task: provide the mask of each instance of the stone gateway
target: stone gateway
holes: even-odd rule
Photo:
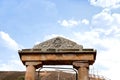
[[[73,66],[78,72],[78,79],[76,80],[89,80],[89,66],[93,64],[95,62],[96,56],[96,50],[92,49],[84,49],[83,46],[76,43],[70,40],[66,39],[62,37],[56,37],[51,39],[36,45],[33,48],[29,49],[23,49],[18,51],[20,58],[22,62],[26,67],[26,69],[25,80],[35,80],[35,73],[36,69],[37,69],[43,66],[44,65],[73,65]]]

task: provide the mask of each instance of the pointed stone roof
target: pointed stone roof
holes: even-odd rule
[[[83,49],[83,46],[76,43],[68,39],[61,37],[56,37],[54,38],[53,38],[44,42],[38,44],[33,47],[33,49],[42,49],[40,50],[45,51],[50,49],[53,50],[51,49],[55,50],[53,49],[60,49],[58,50],[62,49],[67,50],[65,49],[70,50],[74,50],[72,49],[80,51]]]

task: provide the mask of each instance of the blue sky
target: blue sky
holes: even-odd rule
[[[95,64],[93,65],[94,67],[100,75],[104,75],[109,78],[113,80],[115,80],[120,79],[118,74],[117,73],[118,70],[120,66],[119,52],[120,44],[120,0],[0,0],[0,71],[23,70],[25,70],[25,67],[24,67],[19,59],[18,52],[19,49],[26,48],[32,48],[35,44],[57,36],[61,36],[72,40],[84,46],[84,48],[92,48],[97,49],[97,58]],[[92,65],[91,68],[93,68]]]

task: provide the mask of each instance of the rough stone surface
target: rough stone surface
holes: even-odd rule
[[[79,45],[76,43],[67,39],[61,37],[58,37],[51,39],[41,43],[34,46],[33,49],[42,49],[42,51],[45,51],[49,49],[77,49],[82,50],[83,48],[83,46],[81,45]]]
[[[35,80],[35,67],[32,65],[28,65],[26,68],[25,80]]]

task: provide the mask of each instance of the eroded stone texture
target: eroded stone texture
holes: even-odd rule
[[[63,49],[77,49],[82,50],[83,46],[81,45],[79,45],[76,43],[67,39],[61,37],[57,37],[52,39],[51,39],[42,43],[38,44],[33,47],[33,49],[42,49],[42,51],[47,51],[49,49],[60,49],[58,50]]]
[[[35,65],[28,65],[26,68],[25,80],[35,80],[35,70],[36,70],[34,66]]]
[[[73,62],[74,69],[75,67],[78,71],[78,80],[89,80],[89,62],[87,61],[75,61],[77,62]]]

